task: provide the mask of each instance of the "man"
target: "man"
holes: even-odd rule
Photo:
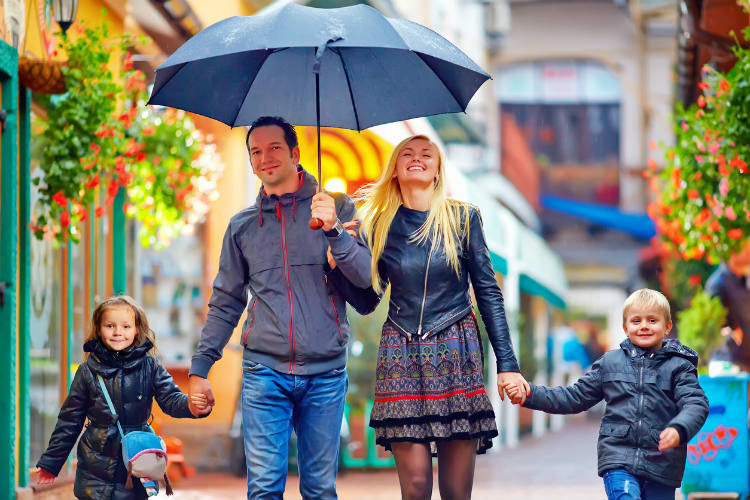
[[[241,338],[244,349],[241,399],[249,499],[282,498],[286,479],[288,446],[292,428],[296,431],[301,496],[309,499],[336,498],[335,484],[339,437],[348,380],[345,370],[347,344],[349,332],[344,299],[328,280],[327,250],[341,273],[358,286],[370,286],[371,255],[365,245],[345,230],[340,220],[348,221],[356,216],[355,206],[346,195],[337,195],[337,199],[323,192],[316,193],[316,180],[298,165],[300,155],[295,128],[279,117],[261,117],[252,124],[246,138],[252,169],[263,183],[255,204],[232,217],[224,237],[218,272],[214,282],[207,318],[192,362],[189,379],[190,395],[205,394],[210,407],[215,403],[211,388],[206,378],[213,363],[218,360],[247,304],[247,316]],[[309,229],[311,216],[323,221],[322,231]]]

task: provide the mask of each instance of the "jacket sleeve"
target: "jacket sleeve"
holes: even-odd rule
[[[163,366],[154,360],[153,385],[153,392],[155,400],[164,413],[176,418],[194,418],[189,409],[188,404],[188,395],[183,393],[178,386],[174,383],[173,378]]]
[[[531,394],[527,397],[524,407],[556,414],[570,414],[579,413],[590,408],[600,401],[603,397],[601,378],[601,357],[571,386],[559,386],[553,388],[531,384]]]
[[[366,244],[359,237],[354,238],[345,231],[335,237],[328,237],[331,252],[336,262],[336,266],[347,279],[355,286],[361,288],[368,288],[371,283],[371,254]],[[342,223],[357,219],[356,207],[350,198],[344,194],[335,195],[337,214]]]
[[[206,378],[213,364],[222,357],[222,352],[239,320],[247,304],[248,292],[248,280],[249,272],[246,261],[235,239],[231,221],[225,233],[221,251],[218,272],[214,280],[212,293],[208,305],[209,309],[196,351],[192,358],[190,373]]]
[[[37,466],[57,476],[60,470],[66,461],[81,432],[90,404],[88,391],[89,387],[86,381],[85,373],[87,369],[82,363],[77,370],[68,394],[59,413],[56,425],[53,431],[47,448],[38,461]]]
[[[376,293],[370,284],[367,288],[360,288],[353,285],[343,274],[338,266],[330,271],[327,276],[329,281],[351,306],[361,315],[367,315],[373,312],[381,300],[381,296]]]
[[[680,434],[683,444],[690,440],[700,429],[706,421],[709,411],[709,404],[704,392],[698,382],[696,367],[686,361],[674,375],[672,383],[674,397],[679,410],[678,414],[670,421],[667,427],[675,427]]]
[[[470,220],[468,254],[468,266],[469,274],[479,310],[487,330],[490,342],[497,360],[497,372],[520,372],[519,366],[513,350],[504,308],[503,296],[495,276],[485,238],[480,214],[473,206],[470,210]]]

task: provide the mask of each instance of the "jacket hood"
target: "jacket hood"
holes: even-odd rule
[[[100,339],[94,339],[89,341],[84,344],[84,351],[90,353],[87,362],[88,366],[96,373],[109,376],[119,369],[131,369],[139,364],[139,363],[153,347],[152,343],[148,338],[142,346],[131,346],[121,351],[113,351],[105,346]]]
[[[697,352],[679,342],[678,339],[664,339],[662,348],[655,352],[655,356],[677,356],[685,358],[697,367],[698,360],[698,356]],[[641,356],[649,353],[648,350],[634,345],[629,339],[625,339],[619,346],[630,356]]]
[[[315,178],[300,165],[297,165],[297,171],[300,181],[298,188],[295,192],[287,193],[280,196],[274,195],[268,195],[265,190],[264,186],[261,187],[256,198],[256,206],[261,207],[262,210],[269,211],[275,210],[275,201],[279,201],[282,205],[286,206],[292,203],[293,199],[299,201],[311,198],[316,192],[318,183]]]

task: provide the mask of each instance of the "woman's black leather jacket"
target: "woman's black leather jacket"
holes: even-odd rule
[[[447,261],[442,246],[430,254],[431,241],[419,245],[410,241],[412,236],[426,220],[428,212],[413,210],[402,205],[393,220],[385,247],[378,263],[378,270],[384,285],[391,284],[388,321],[408,339],[418,336],[424,340],[472,311],[470,281],[496,357],[498,372],[519,371],[518,363],[513,352],[503,304],[503,297],[493,270],[479,212],[474,206],[470,207],[468,240],[460,241],[459,255],[460,271],[458,275]],[[329,275],[333,284],[361,314],[368,314],[374,310],[381,298],[371,289],[360,289],[348,282],[335,268]]]

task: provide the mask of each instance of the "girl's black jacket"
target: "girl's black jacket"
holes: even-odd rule
[[[59,473],[79,435],[86,419],[86,428],[80,439],[77,450],[78,461],[74,489],[75,496],[80,499],[123,499],[148,498],[139,481],[133,481],[133,489],[126,489],[127,472],[121,455],[121,440],[115,419],[109,408],[96,376],[102,376],[125,433],[135,430],[147,430],[147,422],[151,414],[153,397],[165,413],[177,418],[192,418],[188,405],[188,396],[181,392],[166,369],[147,353],[153,346],[148,340],[141,346],[132,346],[120,352],[111,351],[100,340],[90,340],[84,346],[84,351],[90,353],[86,362],[81,364],[76,373],[67,397],[61,409],[47,449],[38,461],[37,466],[55,475]]]

